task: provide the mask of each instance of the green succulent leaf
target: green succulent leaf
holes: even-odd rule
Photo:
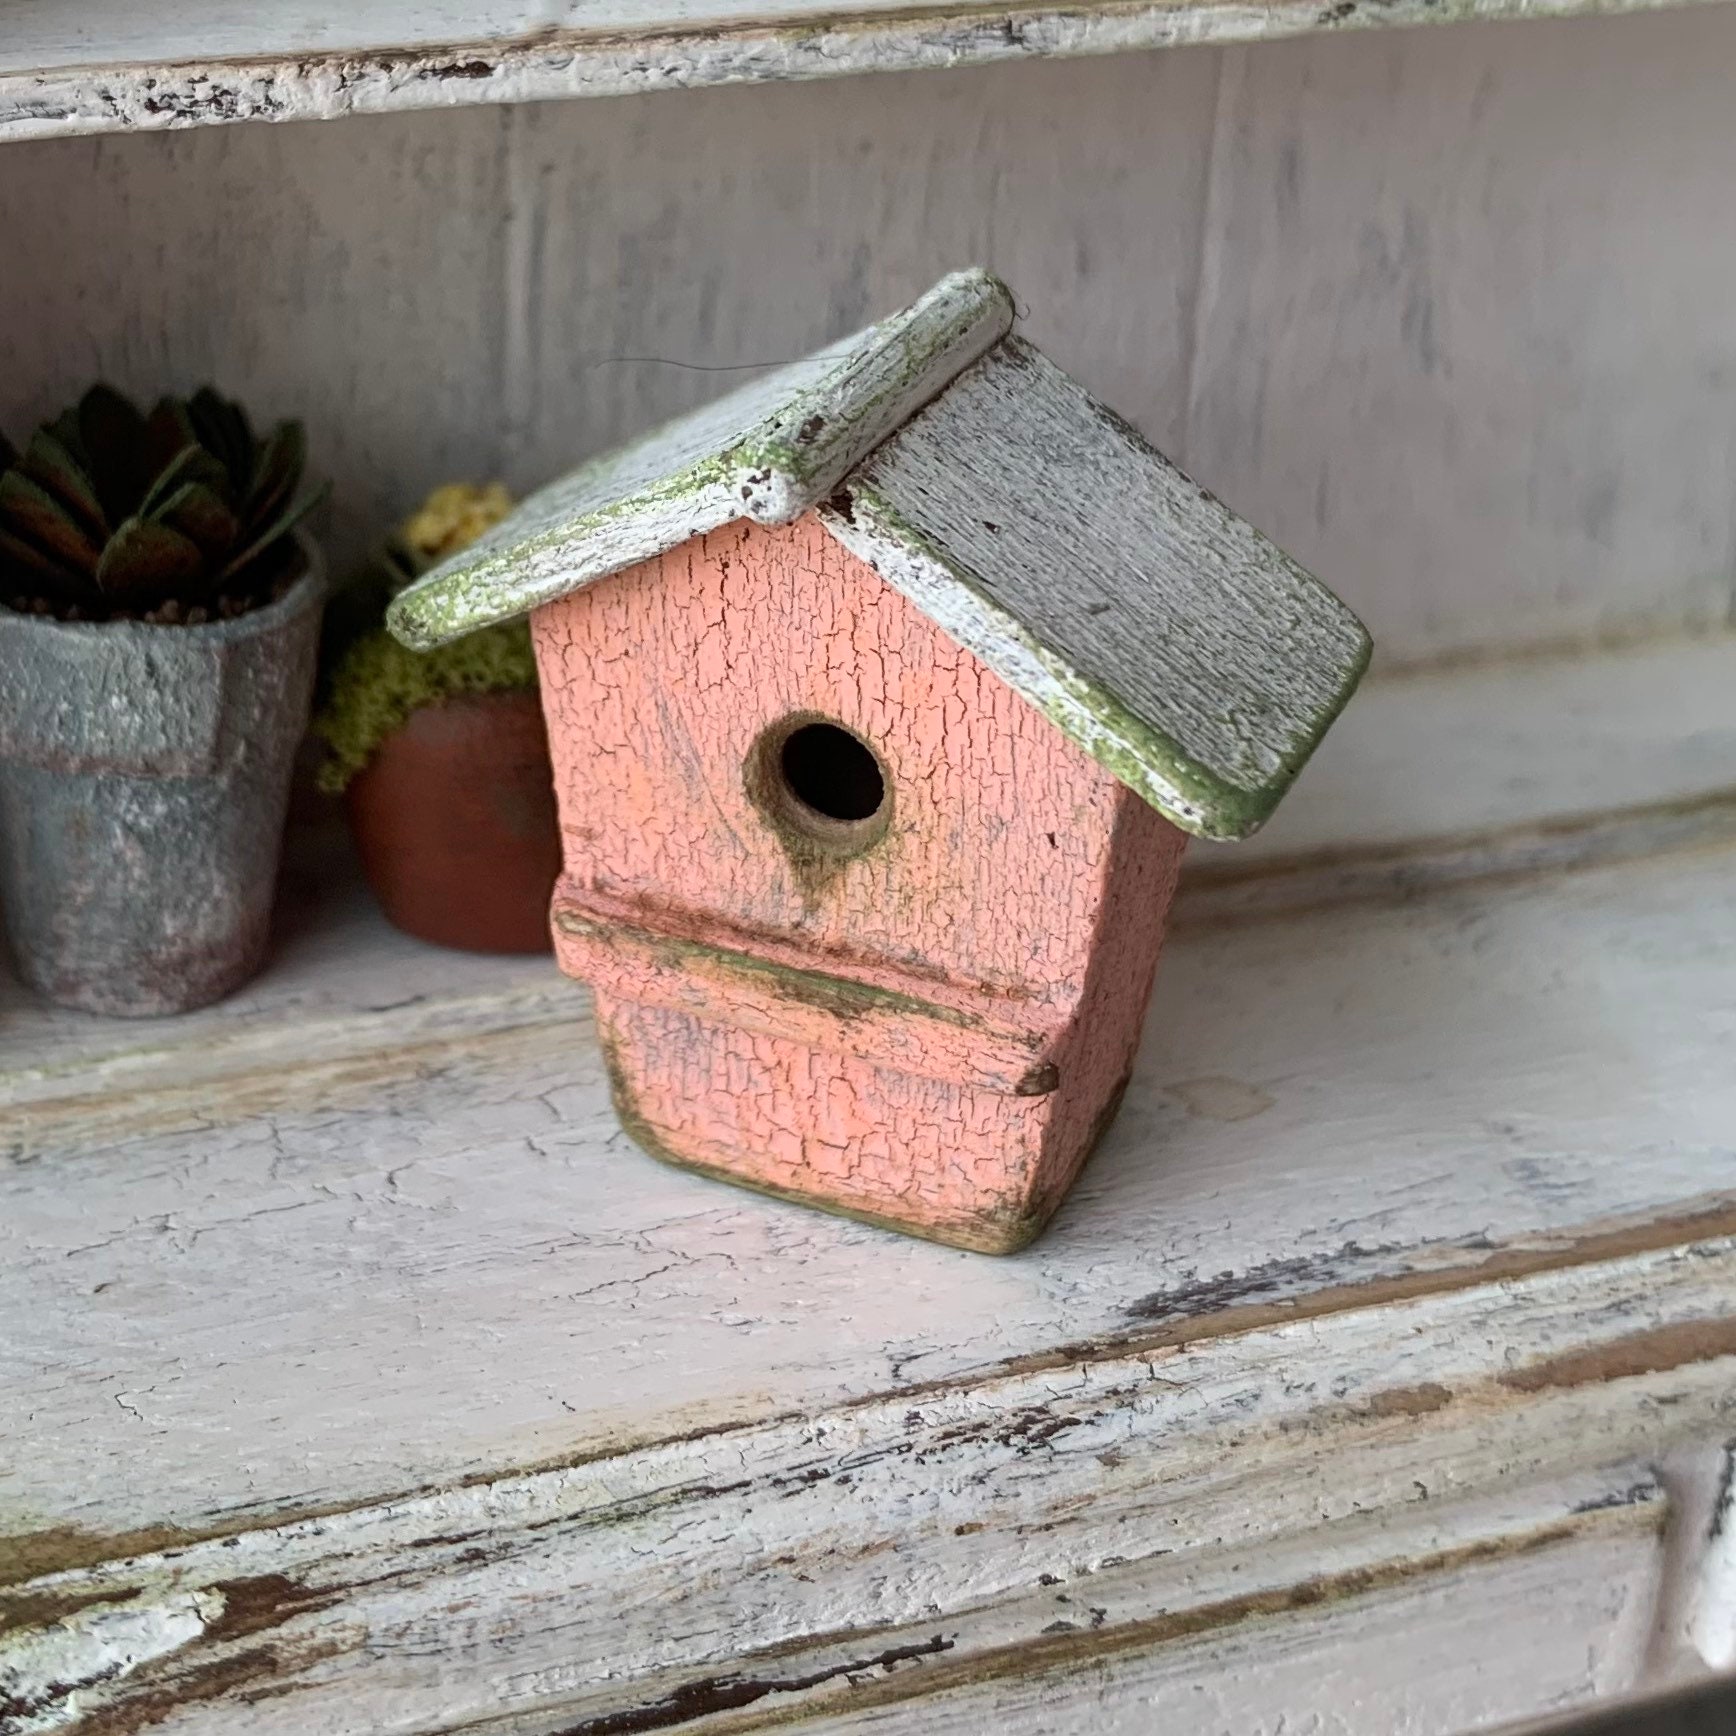
[[[198,445],[198,436],[184,401],[165,396],[154,406],[146,423],[146,457],[151,472],[160,478],[179,454]]]
[[[16,460],[16,468],[26,477],[39,485],[99,548],[109,535],[110,528],[91,480],[80,463],[56,437],[45,429],[37,429],[24,454]]]
[[[77,415],[78,443],[75,450],[92,478],[108,522],[117,525],[135,510],[149,480],[144,419],[131,401],[111,387],[101,384],[92,387],[79,403]]]
[[[288,532],[321,494],[297,496],[306,459],[306,440],[300,423],[282,422],[260,443],[243,408],[207,385],[188,399],[163,396],[144,417],[133,402],[109,385],[97,384],[76,405],[36,431],[22,453],[0,436],[0,602],[45,600],[54,613],[96,618],[145,612],[171,600],[188,606],[224,599],[224,612],[263,600],[294,563]]]
[[[221,581],[225,583],[241,575],[252,562],[260,557],[289,532],[302,517],[325,497],[327,489],[323,486],[309,492],[283,510],[267,527],[253,536],[247,545],[231,559],[220,575]]]
[[[43,425],[44,431],[53,436],[79,463],[88,476],[92,468],[88,454],[84,450],[80,433],[78,412],[76,406],[64,411],[52,421]]]
[[[102,543],[85,532],[44,488],[15,467],[0,474],[0,526],[33,544],[72,575],[94,573],[102,553]]]
[[[88,598],[95,589],[90,579],[66,567],[28,539],[0,522],[0,574],[4,574],[9,585],[16,584],[32,589],[43,588],[56,597]]]
[[[233,499],[245,500],[250,491],[255,463],[255,443],[248,418],[239,404],[227,399],[208,385],[199,389],[188,402],[187,410],[200,443],[223,463],[229,475]]]
[[[242,526],[234,513],[216,490],[201,482],[188,482],[179,489],[150,516],[180,532],[196,545],[206,566],[213,572],[218,572],[240,536]]]
[[[267,523],[279,514],[294,492],[305,466],[307,454],[305,430],[300,422],[285,421],[278,424],[259,450],[252,480],[252,487],[245,504],[245,517],[250,527]]]
[[[132,607],[149,607],[171,598],[182,598],[205,577],[205,565],[197,544],[170,525],[134,517],[123,523],[104,551],[97,572],[97,582],[107,598]]]
[[[222,463],[208,451],[195,444],[180,450],[151,484],[139,504],[136,516],[157,517],[164,502],[189,483],[197,483],[209,489],[227,504],[231,500],[228,474]]]

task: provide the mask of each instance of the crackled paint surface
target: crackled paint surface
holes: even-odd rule
[[[563,823],[565,871],[556,896],[556,938],[564,967],[596,983],[618,1105],[629,1131],[661,1155],[973,1247],[1015,1247],[1041,1226],[1109,1118],[1131,1062],[1185,838],[809,518],[785,528],[733,524],[538,612],[534,622]],[[859,734],[882,760],[892,811],[885,833],[856,857],[817,859],[761,808],[749,772],[760,733],[793,713],[827,717]]]

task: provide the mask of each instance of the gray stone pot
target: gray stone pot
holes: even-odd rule
[[[258,970],[264,956],[293,760],[308,719],[325,582],[316,549],[304,539],[310,568],[283,599],[231,621],[191,627],[127,623],[65,624],[0,609],[0,903],[14,959],[24,981],[56,1003],[99,1013],[142,1017],[190,1010],[230,993]]]

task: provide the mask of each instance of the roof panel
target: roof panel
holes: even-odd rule
[[[912,306],[807,358],[779,369],[542,489],[479,541],[404,592],[392,605],[388,623],[405,643],[424,649],[529,610],[739,517],[788,523],[826,496],[861,458],[1005,334],[1013,318],[1007,289],[987,272],[970,269],[945,278]]]
[[[848,509],[822,509],[836,536],[1178,826],[1214,838],[1244,837],[1266,818],[1354,687],[1368,661],[1369,637],[1356,617],[1313,577],[1149,446],[1139,434],[1021,340],[1010,338],[960,377],[851,475]]]

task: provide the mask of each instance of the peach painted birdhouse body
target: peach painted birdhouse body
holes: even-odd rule
[[[565,848],[551,919],[562,967],[592,984],[618,1112],[629,1134],[654,1154],[724,1178],[970,1248],[1005,1252],[1040,1230],[1113,1115],[1134,1058],[1186,835],[1241,836],[1263,820],[1353,687],[1367,657],[1367,635],[1335,599],[1016,337],[1003,286],[976,271],[949,278],[910,309],[561,482],[396,602],[393,631],[423,646],[530,609]]]

